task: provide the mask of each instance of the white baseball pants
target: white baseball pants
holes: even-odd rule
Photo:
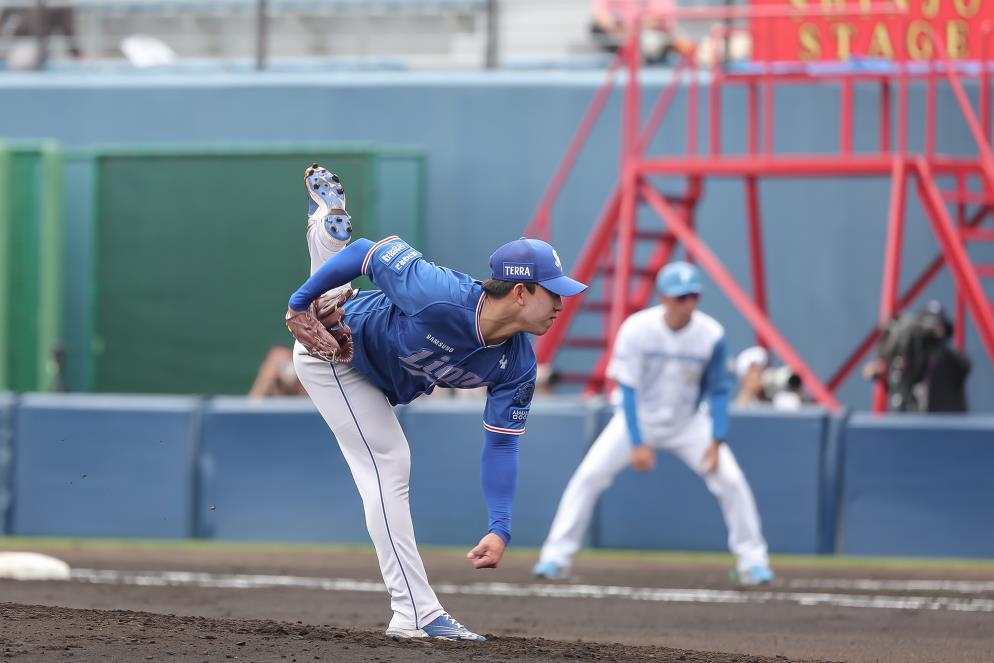
[[[757,565],[768,566],[767,545],[761,531],[761,524],[751,489],[732,452],[727,445],[720,445],[718,469],[711,475],[703,474],[700,466],[702,457],[712,441],[712,427],[710,418],[698,412],[677,433],[664,437],[646,438],[644,442],[655,449],[673,453],[704,480],[709,490],[718,500],[728,532],[728,545],[736,560],[738,570],[743,571]],[[568,568],[572,557],[580,548],[597,500],[622,470],[630,465],[631,443],[623,412],[619,410],[598,437],[571,478],[563,494],[547,539],[541,550],[541,561],[551,561]]]
[[[416,629],[429,623],[442,613],[443,609],[430,585],[416,543],[409,502],[410,451],[407,439],[391,406],[382,392],[351,366],[330,364],[307,355],[302,346],[297,342],[294,347],[294,365],[301,382],[333,433],[349,466],[363,503],[367,529],[376,551],[383,579],[390,595],[393,614],[389,627]]]

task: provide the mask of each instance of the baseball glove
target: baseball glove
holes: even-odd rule
[[[354,345],[350,329],[344,321],[344,311],[340,306],[356,293],[350,289],[338,295],[324,295],[302,312],[288,310],[286,317],[286,324],[289,331],[304,347],[310,356],[333,363],[350,363],[354,353]]]

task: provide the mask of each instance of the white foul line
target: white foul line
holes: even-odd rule
[[[603,599],[613,598],[641,601],[683,603],[740,604],[759,604],[777,601],[793,603],[802,606],[829,606],[908,610],[941,610],[971,612],[994,612],[994,599],[935,596],[901,596],[750,590],[681,589],[570,584],[518,584],[494,582],[464,584],[441,583],[432,585],[437,593],[494,596]],[[127,572],[76,568],[72,570],[71,580],[97,584],[115,584],[149,586],[187,586],[242,589],[287,587],[334,591],[387,593],[383,582],[346,579],[304,577],[280,575],[216,574],[200,572],[166,571]],[[987,583],[977,583],[979,588],[968,589],[969,583],[964,582],[946,586],[946,581],[898,581],[797,579],[790,581],[829,588],[834,583],[850,583],[846,588],[885,590],[916,588],[920,590],[939,587],[962,593],[988,591]]]
[[[787,584],[791,588],[837,589],[871,591],[937,591],[963,593],[964,594],[994,592],[994,581],[915,580],[842,579],[838,578],[827,579],[821,578],[792,578]]]

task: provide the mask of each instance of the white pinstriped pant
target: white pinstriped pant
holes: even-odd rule
[[[768,566],[767,544],[762,534],[760,520],[751,489],[731,450],[724,444],[720,446],[718,469],[711,475],[702,475],[700,467],[701,458],[712,440],[712,428],[710,418],[698,412],[679,431],[664,437],[646,436],[645,443],[655,449],[672,452],[704,480],[708,489],[717,498],[728,532],[728,544],[740,571],[759,565]],[[580,548],[597,500],[622,470],[630,465],[631,444],[623,412],[619,409],[593,444],[570,480],[562,496],[548,536],[542,548],[540,560],[569,566],[572,557]]]
[[[315,405],[333,432],[348,464],[363,502],[367,529],[376,551],[383,579],[390,594],[393,613],[389,626],[407,629],[421,628],[440,615],[443,609],[430,585],[416,544],[409,502],[410,451],[407,439],[391,406],[382,392],[351,366],[330,364],[307,355],[300,344],[294,345],[294,365],[298,376]]]

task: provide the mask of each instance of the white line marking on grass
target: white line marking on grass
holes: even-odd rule
[[[440,583],[433,586],[438,593],[493,596],[602,599],[611,598],[657,602],[727,604],[761,604],[775,601],[793,603],[800,606],[825,606],[909,610],[944,610],[960,612],[994,612],[994,600],[990,599],[939,596],[898,596],[751,590],[680,589],[570,584],[519,584],[493,582],[464,584]],[[77,568],[72,570],[71,580],[87,583],[148,586],[186,586],[245,589],[292,587],[318,590],[386,593],[383,582],[346,579],[322,578],[277,575],[223,574],[172,571],[158,572],[129,572]]]
[[[807,578],[793,578],[788,581],[788,586],[793,589],[807,588],[811,589],[881,591],[937,591],[963,593],[979,593],[994,592],[994,581],[915,580],[841,579]]]
[[[465,585],[442,583],[433,586],[439,594],[467,594],[477,596],[496,596],[603,599],[610,598],[667,603],[699,603],[758,604],[779,601],[804,606],[835,606],[851,608],[879,608],[893,610],[947,610],[955,612],[994,612],[994,600],[990,599],[938,596],[894,596],[755,590],[743,591],[712,589],[671,589],[652,587],[627,587],[608,585],[536,584],[516,584],[501,582],[482,582]],[[337,592],[365,592],[386,593],[386,587],[379,581],[344,578],[312,578],[297,576],[204,573],[187,571],[150,571],[134,572],[88,569],[73,569],[71,580],[104,585],[136,585],[150,587],[211,587],[221,589],[253,589],[291,587]],[[793,579],[789,584],[804,583],[808,586],[837,583],[848,587],[880,589],[910,588],[912,583],[927,583],[915,585],[918,589],[947,588],[944,581],[885,581],[865,580],[837,581],[815,579]]]

